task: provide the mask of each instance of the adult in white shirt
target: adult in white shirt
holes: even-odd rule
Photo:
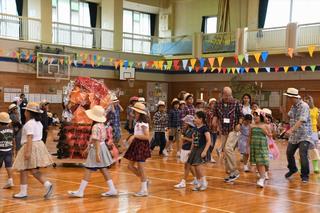
[[[242,111],[243,115],[250,114],[252,113],[251,106],[251,96],[248,94],[244,94],[242,97],[241,101],[243,106]]]

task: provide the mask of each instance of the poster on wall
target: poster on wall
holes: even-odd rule
[[[29,93],[29,85],[24,85],[24,93]]]
[[[150,111],[151,112],[155,112],[157,108],[157,104],[160,100],[165,102],[166,103],[167,103],[168,85],[167,83],[152,82],[148,82],[147,85],[147,105]]]

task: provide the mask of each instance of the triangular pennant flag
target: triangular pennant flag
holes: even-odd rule
[[[309,45],[308,48],[308,50],[310,57],[313,57],[313,53],[316,47],[315,45]]]
[[[82,63],[83,68],[86,64],[86,60],[83,60]]]
[[[264,63],[266,62],[268,55],[268,51],[264,51],[261,53],[261,57]]]
[[[113,58],[109,58],[109,62],[112,63],[113,63],[114,59],[113,61]]]
[[[265,67],[266,72],[270,73],[270,67]]]
[[[244,58],[247,64],[249,63],[249,54],[246,53],[244,56]]]
[[[33,55],[31,53],[29,56],[29,63],[31,63],[33,58]]]
[[[146,65],[146,61],[142,61],[141,64],[142,69],[144,70]]]
[[[234,55],[235,64],[238,65],[239,62],[238,55]]]
[[[287,73],[289,69],[289,66],[284,66],[283,68],[285,73]]]
[[[220,56],[222,57],[218,57],[218,64],[220,68],[223,62],[224,58],[224,57]]]
[[[163,67],[164,61],[159,61],[158,64],[160,70],[163,70]]]
[[[203,68],[205,63],[205,58],[200,58],[199,62],[200,60],[200,67]]]
[[[93,68],[95,64],[95,63],[93,59],[91,59],[90,63]]]
[[[226,72],[226,68],[224,66],[222,69],[223,74],[227,73]]]
[[[302,71],[305,71],[306,66],[304,65],[302,65],[301,68]]]
[[[293,70],[295,73],[298,69],[298,66],[293,66]]]
[[[172,65],[172,61],[167,61],[167,70],[171,70]]]
[[[215,58],[213,57],[209,58],[208,59],[209,63],[211,67],[211,69],[214,65]]]
[[[97,55],[97,59],[98,61],[102,58],[101,57],[100,55]]]
[[[123,67],[124,63],[124,60],[119,60],[119,63],[120,67]]]
[[[197,60],[198,59],[190,59],[191,67],[194,68],[195,64]]]
[[[260,52],[256,52],[255,54],[254,52],[254,56],[257,63],[259,63],[261,53]]]
[[[243,53],[242,55],[241,53],[239,56],[238,54],[238,59],[241,65],[242,65],[244,57]]]
[[[208,67],[203,67],[203,72],[206,72],[208,69]]]
[[[213,71],[216,70],[216,67],[211,67],[211,72],[215,72]]]
[[[159,62],[157,61],[153,61],[153,65],[152,65],[155,69],[159,69]]]
[[[293,54],[294,50],[293,48],[288,48],[288,55],[292,58],[293,58]]]
[[[221,71],[221,67],[218,68],[218,73],[222,72]]]
[[[103,57],[101,58],[102,62],[105,62],[105,59],[107,58]]]
[[[119,69],[118,68],[120,64],[120,61],[119,60],[115,60],[117,61],[114,61],[114,65],[115,69]]]
[[[235,70],[237,70],[233,67],[232,69],[231,67],[232,74],[235,74]]]
[[[182,60],[183,69],[186,70],[188,62],[188,59],[183,59],[185,60]]]
[[[129,63],[128,60],[124,60],[124,67],[127,68],[128,68]]]
[[[63,57],[62,59],[59,59],[60,64],[62,64],[63,66],[64,61]]]
[[[32,57],[32,63],[34,63],[37,59],[37,58],[34,54]]]
[[[93,60],[96,61],[97,59],[97,55],[95,53],[93,56]]]
[[[231,70],[231,68],[227,68],[227,73],[229,74]]]
[[[190,72],[192,72],[192,66],[188,66],[189,73]]]
[[[179,64],[180,60],[174,60],[173,62],[174,68],[175,70],[179,70]]]
[[[154,61],[148,61],[146,65],[147,67],[152,68],[154,63]]]
[[[163,69],[166,70],[167,70],[167,65],[165,65],[167,64],[163,65]]]
[[[75,67],[77,67],[77,60],[74,60],[73,62]]]
[[[257,75],[259,71],[259,67],[254,67],[254,70]]]
[[[310,67],[313,73],[315,71],[316,65],[310,65]]]
[[[243,74],[245,69],[246,68],[242,67],[240,69],[240,74]]]
[[[236,69],[238,74],[240,74],[240,68],[238,66]]]
[[[200,66],[196,66],[195,69],[196,72],[199,72],[200,68]]]
[[[250,68],[248,67],[246,67],[245,70],[248,74],[250,70]]]
[[[278,72],[279,71],[279,67],[277,66],[274,67],[275,72]]]
[[[132,68],[134,64],[134,62],[133,61],[129,61],[129,67]]]

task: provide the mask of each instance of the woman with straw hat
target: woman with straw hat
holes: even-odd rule
[[[134,135],[129,138],[127,143],[131,144],[123,157],[129,160],[128,169],[132,171],[136,176],[140,178],[141,182],[141,190],[133,195],[140,197],[148,196],[147,177],[145,173],[144,166],[146,159],[151,157],[151,154],[149,146],[149,120],[147,114],[145,104],[138,102],[132,107],[131,107],[134,112],[135,118],[136,123],[134,129]]]
[[[25,108],[24,107],[26,122],[22,130],[22,135],[21,142],[22,146],[17,155],[12,167],[20,172],[20,192],[12,196],[19,199],[27,197],[27,186],[28,172],[30,171],[33,176],[41,183],[44,185],[46,191],[45,192],[44,198],[47,199],[51,197],[53,191],[53,187],[52,183],[45,179],[41,173],[40,168],[46,167],[53,164],[51,156],[42,140],[42,129],[43,127],[40,121],[42,111],[38,103],[32,102],[27,104]]]
[[[104,123],[106,120],[105,111],[102,106],[96,105],[91,109],[85,111],[86,115],[93,121],[91,133],[90,142],[87,148],[86,152],[88,152],[87,158],[85,164],[85,171],[83,180],[81,182],[79,189],[76,191],[70,191],[68,192],[71,197],[75,197],[82,198],[84,195],[84,191],[89,181],[91,176],[91,172],[94,171],[100,170],[104,177],[109,187],[109,191],[101,194],[101,196],[106,197],[116,196],[118,193],[114,185],[110,175],[108,172],[107,167],[111,165],[113,161],[112,157],[107,147],[105,142],[107,137],[106,129]]]

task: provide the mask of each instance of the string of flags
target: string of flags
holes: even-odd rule
[[[281,66],[272,67],[264,66],[262,64],[267,62],[269,54],[268,51],[255,52],[251,54],[245,54],[233,55],[235,66],[227,67],[222,65],[225,58],[223,56],[195,59],[197,58],[185,59],[164,60],[154,61],[138,61],[140,62],[112,58],[95,53],[91,54],[82,52],[76,54],[72,60],[71,57],[40,56],[39,59],[32,51],[14,51],[4,54],[4,50],[0,49],[0,56],[3,56],[15,58],[31,63],[39,62],[37,63],[50,64],[62,64],[78,67],[91,65],[92,67],[109,66],[114,66],[115,70],[120,67],[131,68],[135,68],[144,70],[146,69],[150,70],[151,69],[161,71],[176,71],[197,72],[205,73],[209,72],[240,74],[254,72],[257,74],[260,72],[277,72],[282,71],[286,73],[289,71],[297,72],[298,71],[315,71],[318,65]],[[310,57],[312,58],[317,48],[315,45],[309,45],[307,49]],[[293,58],[295,49],[289,47],[287,51],[288,58]],[[254,59],[256,63],[262,66],[249,66],[250,60]]]

